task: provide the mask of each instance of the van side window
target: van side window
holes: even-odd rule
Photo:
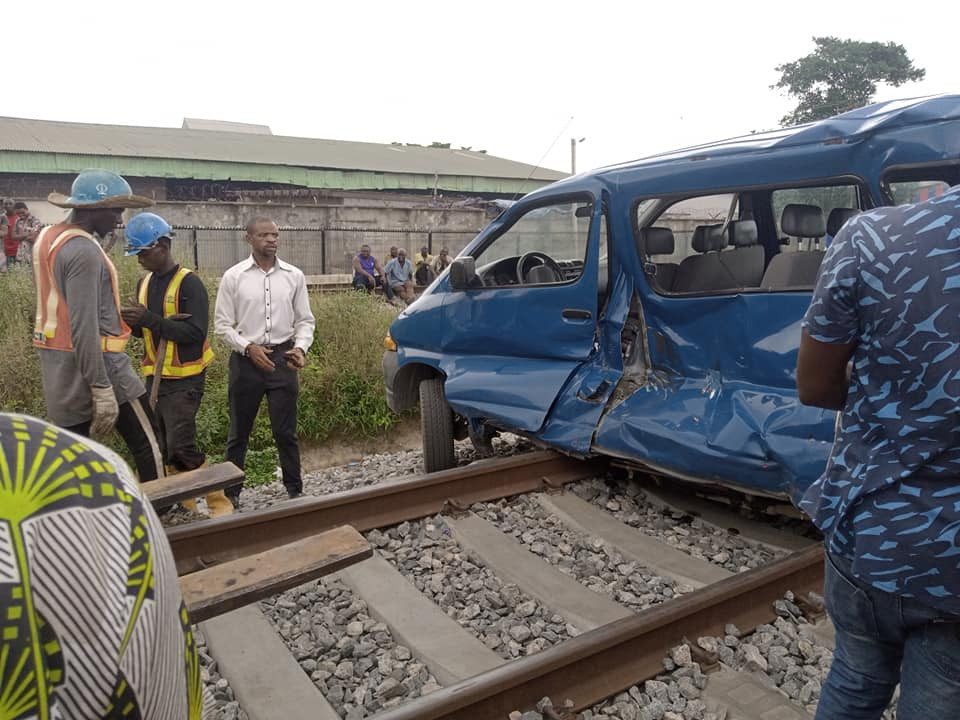
[[[782,246],[781,252],[822,250],[843,223],[836,224],[841,217],[844,222],[861,209],[857,185],[839,185],[838,186],[797,188],[774,190],[771,195],[771,201],[774,219]],[[796,224],[801,215],[785,211],[789,205],[796,206],[803,215],[803,224]],[[813,208],[818,208],[823,218],[822,232],[815,218],[816,212]],[[831,215],[834,219],[833,227],[827,228]]]
[[[911,203],[923,202],[945,194],[950,186],[947,182],[940,180],[931,181],[890,182],[888,186],[894,202],[896,205]]]
[[[590,225],[594,205],[581,201],[563,203],[535,208],[526,213],[476,255],[477,272],[486,286],[555,284],[575,281],[582,275],[588,242]]]
[[[740,220],[740,198],[734,194],[718,194],[684,199],[669,206],[656,219],[653,224],[640,231],[640,245],[645,261],[644,269],[651,284],[659,292],[692,293],[707,293],[757,285],[763,272],[763,249],[758,245],[756,225],[752,220]]]

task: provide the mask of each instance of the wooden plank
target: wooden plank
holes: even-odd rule
[[[155,508],[167,507],[179,501],[201,497],[211,492],[242,484],[245,473],[231,462],[224,462],[212,466],[204,467],[163,478],[146,482],[141,486],[144,493]]]
[[[213,617],[342,569],[372,556],[372,547],[352,526],[344,525],[290,543],[180,577],[181,592],[192,621],[197,622]]]

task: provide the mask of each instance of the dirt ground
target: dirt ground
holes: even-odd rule
[[[301,446],[301,461],[304,472],[311,472],[335,466],[345,465],[353,461],[360,461],[364,456],[378,453],[420,449],[421,445],[419,418],[408,418],[390,432],[381,437],[358,441],[353,438],[334,438],[319,446]]]

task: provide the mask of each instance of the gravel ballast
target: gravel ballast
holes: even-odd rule
[[[536,501],[526,496],[522,496],[488,503],[479,503],[473,506],[474,512],[520,542],[530,551],[592,590],[636,611],[652,606],[693,590],[690,586],[678,584],[669,578],[660,577],[638,563],[625,560],[619,552],[601,539],[588,536],[567,526],[555,516],[550,514]]]
[[[323,579],[291,590],[260,603],[261,610],[274,625],[296,660],[341,717],[350,720],[356,720],[438,689],[439,685],[427,668],[414,657],[409,649],[395,642],[388,628],[368,615],[366,603],[333,577]]]
[[[576,483],[567,487],[582,498],[604,509],[622,522],[694,557],[708,561],[735,573],[759,567],[784,555],[753,543],[725,530],[716,528],[695,517],[683,513],[664,510],[647,500],[641,488],[634,482],[597,478]]]
[[[366,536],[382,555],[413,583],[415,587],[438,605],[445,613],[471,632],[487,646],[506,660],[532,654],[577,634],[577,630],[567,624],[563,617],[522,593],[515,585],[503,582],[475,558],[466,553],[453,538],[442,517],[438,515],[415,522],[406,522],[384,531],[369,531]]]

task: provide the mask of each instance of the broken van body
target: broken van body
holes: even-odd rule
[[[482,231],[439,278],[391,325],[384,361],[388,403],[397,412],[421,403],[426,468],[431,471],[453,465],[453,438],[468,434],[481,443],[496,429],[518,433],[548,447],[579,456],[601,455],[666,476],[730,487],[752,494],[795,499],[823,472],[832,441],[836,413],[799,404],[794,376],[802,323],[825,247],[849,216],[874,207],[924,199],[960,182],[960,94],[875,104],[824,121],[695,147],[570,177],[525,196]]]

